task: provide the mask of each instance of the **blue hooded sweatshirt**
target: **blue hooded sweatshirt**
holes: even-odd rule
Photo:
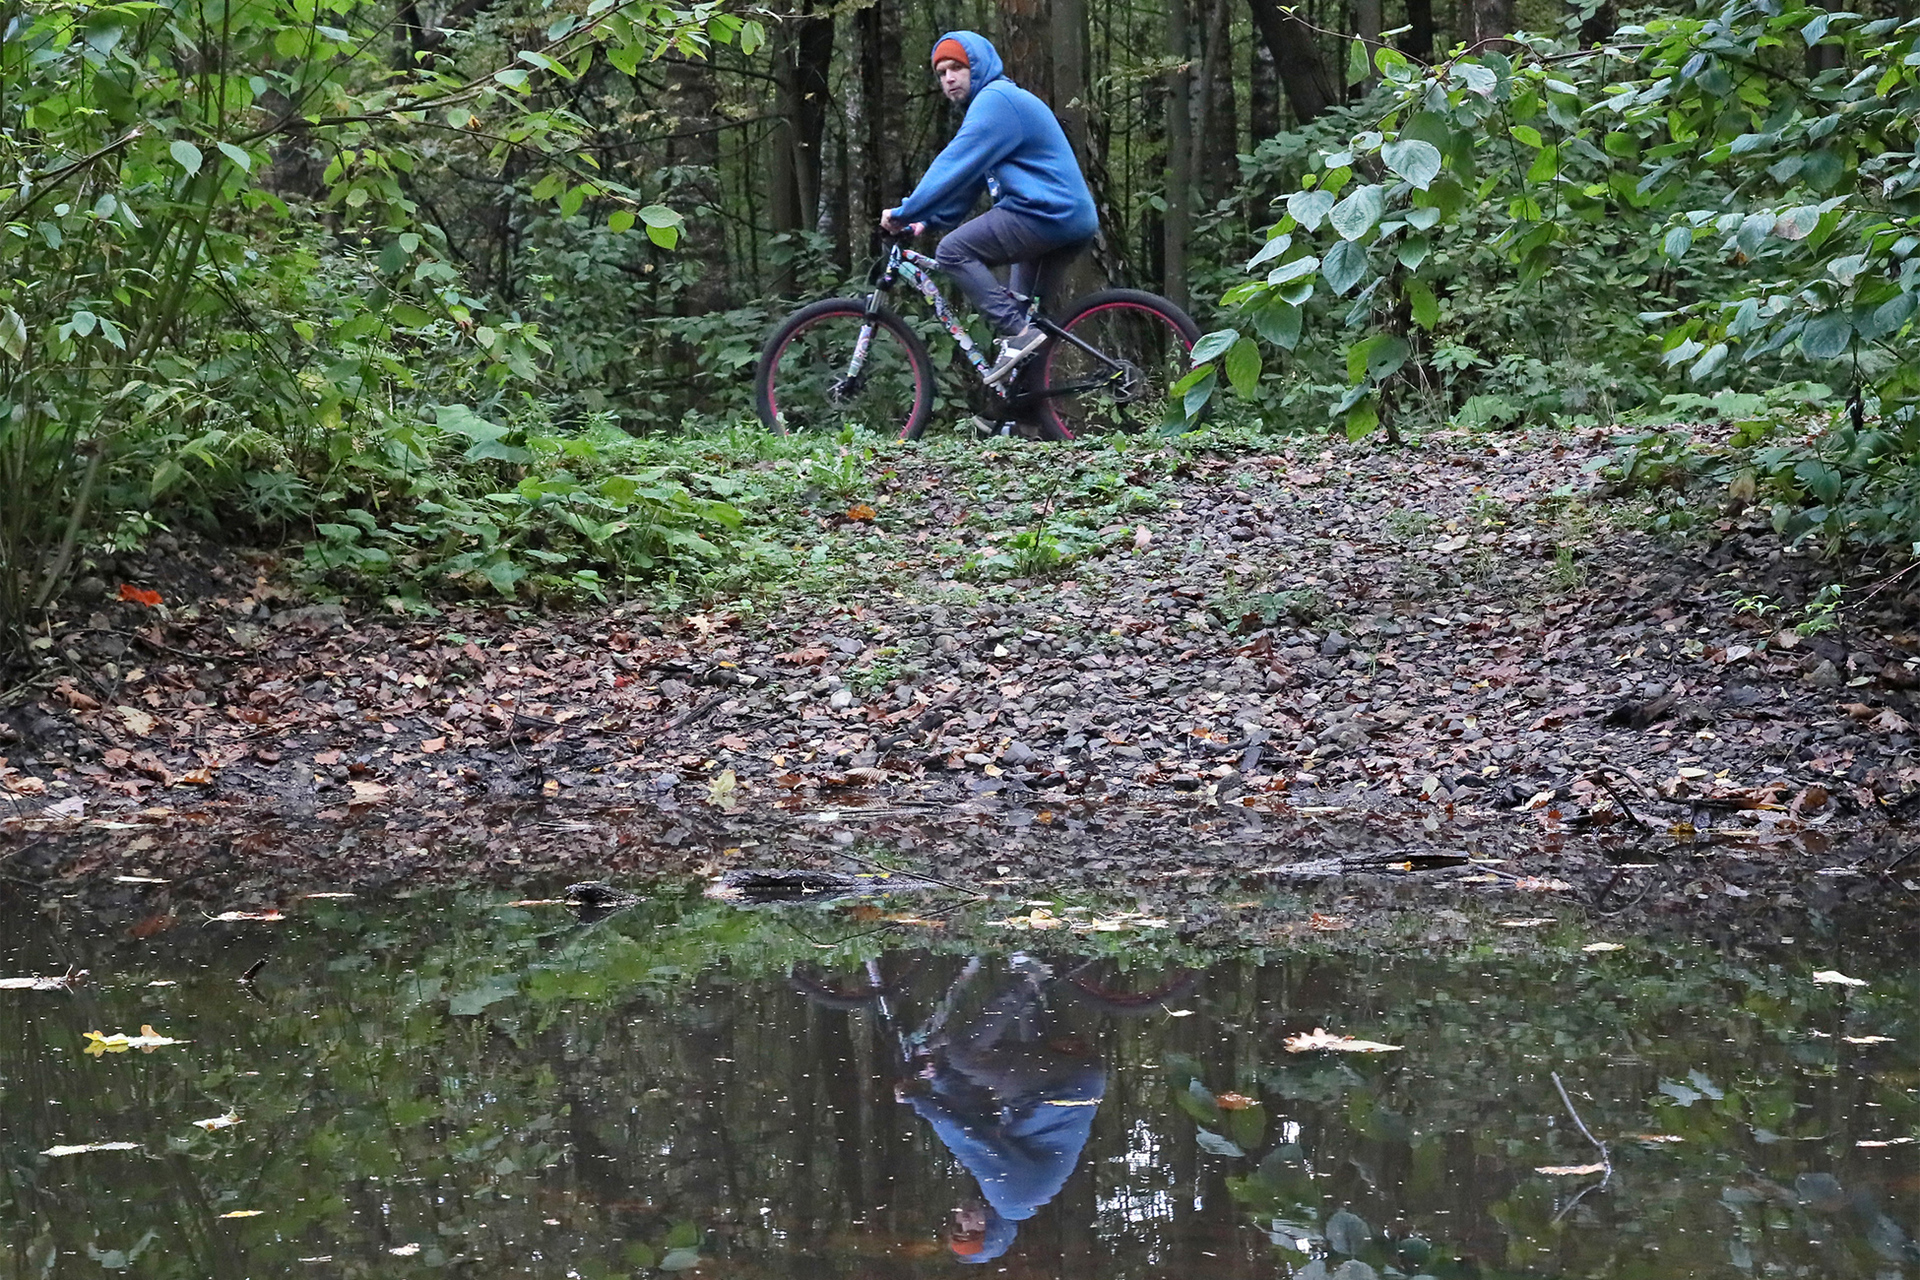
[[[993,196],[995,206],[1036,219],[1057,231],[1063,241],[1093,237],[1098,225],[1097,213],[1076,158],[1062,128],[1046,104],[1005,77],[1002,60],[988,40],[973,31],[955,31],[939,38],[956,40],[967,52],[971,79],[963,126],[929,167],[912,193],[891,215],[901,222],[925,221],[939,227],[957,226],[971,208],[984,182]]]

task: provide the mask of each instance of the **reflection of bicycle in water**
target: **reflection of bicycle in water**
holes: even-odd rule
[[[979,1183],[980,1197],[955,1208],[948,1243],[962,1262],[986,1262],[1002,1256],[1013,1242],[1018,1225],[1057,1195],[1079,1160],[1105,1089],[1105,1069],[1090,1041],[1064,1027],[1048,997],[1052,989],[1100,1013],[1127,1016],[1147,1012],[1192,985],[1198,975],[1183,969],[1143,986],[1120,982],[1102,973],[1103,962],[1083,962],[1057,976],[1052,965],[1015,953],[998,988],[976,992],[973,985],[987,966],[981,957],[970,958],[926,1020],[909,1031],[896,1011],[906,991],[905,978],[885,979],[878,961],[867,961],[863,975],[849,982],[795,967],[790,982],[805,996],[833,1008],[871,1008],[897,1047],[895,1097],[918,1113]]]
[[[1187,313],[1165,298],[1133,290],[1109,289],[1081,298],[1058,323],[1040,313],[1038,300],[1028,300],[1032,320],[1049,339],[1004,388],[986,382],[989,363],[932,279],[936,261],[905,246],[905,238],[891,238],[872,273],[870,296],[824,299],[795,312],[770,336],[759,358],[755,384],[755,409],[768,428],[780,434],[839,429],[852,423],[909,440],[919,440],[930,419],[936,395],[936,366],[922,338],[881,300],[900,282],[917,289],[958,346],[981,384],[968,390],[984,420],[1010,418],[1032,421],[1044,439],[1061,440],[1102,432],[1134,432],[1184,423],[1184,413],[1170,390],[1190,369],[1188,355],[1200,332]]]

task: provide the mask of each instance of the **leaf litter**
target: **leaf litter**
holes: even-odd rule
[[[94,1057],[110,1053],[121,1053],[136,1049],[148,1054],[161,1047],[190,1043],[160,1034],[150,1025],[142,1025],[139,1035],[129,1036],[123,1033],[108,1035],[96,1030],[85,1032],[86,1045],[82,1051]]]
[[[1298,1033],[1285,1039],[1282,1046],[1290,1053],[1320,1052],[1325,1051],[1355,1053],[1380,1053],[1401,1051],[1403,1046],[1386,1044],[1357,1038],[1347,1035],[1336,1035],[1318,1027],[1309,1033]]]

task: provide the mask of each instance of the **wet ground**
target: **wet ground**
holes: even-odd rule
[[[992,900],[940,893],[747,908],[667,885],[601,917],[495,890],[204,904],[150,878],[79,899],[9,890],[0,905],[0,979],[75,975],[73,983],[0,989],[0,1276],[526,1276],[907,1277],[957,1273],[1055,1277],[1900,1276],[1920,1269],[1920,1074],[1913,1065],[1920,1010],[1912,925],[1835,878],[1795,898],[1749,890],[1736,921],[1638,922],[1553,895],[1404,903],[1396,928],[1367,935],[1280,885],[1242,887],[1217,907],[1301,921],[1219,952],[1148,903],[1001,885]],[[1319,1028],[1393,1049],[1289,1048]],[[223,907],[279,918],[218,920]]]

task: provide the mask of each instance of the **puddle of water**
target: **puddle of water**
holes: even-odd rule
[[[876,932],[872,908],[740,909],[708,900],[653,900],[585,925],[562,910],[439,895],[377,904],[305,899],[278,921],[209,922],[185,906],[112,918],[0,904],[0,978],[91,971],[72,991],[0,989],[0,1277],[506,1274],[532,1276],[895,1277],[978,1272],[1065,1278],[1482,1275],[1891,1277],[1920,1271],[1919,979],[1904,962],[1912,947],[1875,929],[1808,924],[1801,940],[1743,947],[1662,939],[1590,953],[1569,925],[1517,933],[1447,954],[1346,955],[1299,949],[1196,962],[1155,928],[1071,937],[1061,928],[970,942],[960,927]],[[1401,1047],[1383,1053],[1288,1052],[1288,1038],[1320,1028]],[[96,1042],[147,1028],[179,1044]],[[131,1148],[44,1155],[97,1142]],[[1814,981],[1828,969],[1864,984]]]

